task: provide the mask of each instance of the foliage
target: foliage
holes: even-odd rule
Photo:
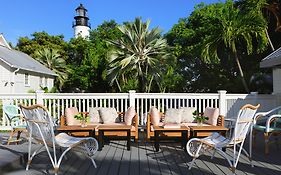
[[[107,22],[105,21],[102,25],[98,26],[97,29],[91,31],[90,34],[89,40],[86,40],[80,37],[71,39],[69,43],[68,49],[69,57],[68,63],[72,69],[70,73],[69,78],[64,87],[64,91],[77,92],[101,92],[110,91],[105,76],[104,76],[108,62],[107,59],[107,53],[110,47],[106,42],[107,39],[113,39],[117,38],[119,34],[117,30],[115,21],[111,21]]]
[[[192,114],[193,114],[194,120],[199,123],[203,123],[207,121],[209,118],[206,116],[201,115],[196,109]]]
[[[86,118],[90,117],[85,113],[79,113],[75,115],[74,118],[78,120],[82,120],[80,121],[84,120],[84,121],[88,119]]]
[[[62,58],[66,60],[67,59],[67,55],[66,50],[67,44],[64,40],[64,36],[62,35],[52,36],[47,33],[43,31],[44,32],[33,32],[35,33],[31,34],[32,38],[24,37],[20,37],[17,44],[16,49],[17,49],[31,56],[31,57],[35,58],[35,52],[39,50],[43,50],[44,48],[48,48],[58,50],[58,51]]]
[[[42,50],[37,50],[35,53],[35,59],[58,75],[55,81],[55,82],[61,91],[61,89],[68,76],[69,69],[68,68],[64,59],[62,59],[60,53],[59,55],[58,50],[54,49],[45,48]]]
[[[118,85],[120,80],[124,81],[128,81],[130,76],[137,77],[138,85],[138,90],[141,92],[150,92],[150,85],[153,80],[157,81],[160,78],[158,66],[162,60],[167,59],[169,55],[167,51],[168,48],[166,40],[161,37],[161,32],[159,28],[154,28],[149,30],[150,21],[142,22],[141,18],[136,18],[134,22],[126,23],[118,28],[122,34],[122,37],[116,40],[109,40],[109,43],[113,45],[114,49],[109,53],[110,61],[108,71],[108,77],[111,83],[116,82]],[[121,89],[118,90],[122,91]]]
[[[231,1],[226,1],[226,3],[218,3],[207,5],[202,3],[198,5],[189,17],[181,19],[179,21],[166,36],[170,45],[174,46],[175,50],[174,52],[180,64],[180,75],[186,76],[186,81],[182,83],[182,91],[203,92],[213,92],[224,88],[230,92],[242,92],[246,90],[241,89],[239,81],[245,77],[248,79],[259,67],[259,62],[261,58],[257,59],[256,53],[262,52],[267,48],[266,27],[266,23],[263,17],[259,14],[252,13],[251,9],[242,11]],[[245,76],[241,67],[247,67]],[[249,54],[256,54],[250,58]],[[237,77],[239,73],[244,76]],[[240,63],[241,56],[243,58]]]

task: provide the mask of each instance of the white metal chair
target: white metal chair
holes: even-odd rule
[[[56,175],[58,173],[58,169],[65,154],[72,149],[83,153],[89,158],[90,158],[95,168],[97,167],[94,159],[94,155],[98,148],[98,143],[95,138],[87,137],[80,138],[78,137],[73,137],[68,135],[64,133],[61,133],[55,136],[54,131],[54,125],[52,119],[47,110],[44,106],[38,104],[27,107],[29,106],[18,105],[21,109],[25,119],[27,122],[27,128],[30,134],[29,139],[28,158],[28,162],[26,168],[28,170],[32,160],[35,155],[43,148],[45,148],[51,161],[53,167]],[[31,149],[32,143],[31,145],[32,139],[36,140],[36,141],[43,146],[32,152]],[[57,157],[56,150],[57,146],[60,148],[64,148],[64,150],[60,156],[61,157]]]
[[[231,136],[227,138],[223,136],[216,132],[209,136],[201,139],[197,138],[190,139],[187,144],[186,147],[188,154],[194,158],[188,168],[191,169],[196,159],[206,151],[210,150],[214,150],[213,156],[217,152],[225,158],[226,158],[234,175],[235,173],[236,167],[238,163],[241,152],[242,150],[249,159],[252,166],[253,166],[251,159],[251,149],[249,155],[243,147],[244,142],[248,133],[252,126],[253,120],[255,116],[256,111],[260,105],[254,106],[248,104],[243,106],[242,106],[238,113],[236,120],[234,129]],[[233,152],[232,156],[227,155],[222,149],[227,147],[233,148]]]
[[[6,117],[9,121],[12,128],[12,130],[10,134],[9,138],[7,142],[8,146],[11,142],[19,143],[17,142],[21,141],[20,136],[22,132],[26,132],[26,123],[22,121],[22,115],[21,115],[19,107],[15,105],[10,104],[8,105],[3,105],[3,111]],[[13,137],[16,132],[17,134],[17,136],[15,140]]]
[[[268,154],[269,152],[269,144],[273,142],[271,140],[270,142],[270,137],[274,135],[277,136],[277,134],[281,134],[281,106],[279,106],[267,112],[259,112],[254,119],[253,134],[253,145],[255,145],[256,135],[259,132],[263,132],[265,143],[265,154]],[[277,138],[276,141],[277,143]]]

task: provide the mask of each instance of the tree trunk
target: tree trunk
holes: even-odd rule
[[[266,35],[267,37],[272,50],[273,52],[275,49],[273,45],[267,30],[266,31]]]
[[[242,68],[240,64],[239,58],[238,57],[237,52],[234,52],[235,58],[235,60],[237,64],[239,70],[243,85],[247,93],[249,93],[249,90],[246,82],[245,79]]]

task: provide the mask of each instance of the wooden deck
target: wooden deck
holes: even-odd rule
[[[188,166],[191,161],[191,157],[181,148],[179,143],[169,142],[160,144],[160,151],[156,153],[153,143],[143,141],[136,143],[132,143],[130,152],[127,149],[126,142],[117,140],[105,145],[102,151],[98,151],[95,159],[98,167],[94,168],[91,163],[91,161],[80,154],[71,151],[63,161],[58,174],[65,175],[131,175],[129,174],[136,175],[171,175],[169,174],[179,175],[194,174],[192,175],[213,174],[221,175],[226,174],[231,174],[231,171],[229,170],[227,161],[218,154],[217,153],[213,159],[210,159],[210,154],[206,156],[202,156],[195,161],[195,166],[190,170],[188,170]],[[267,156],[264,155],[262,140],[258,140],[257,148],[255,149],[253,158],[255,167],[252,168],[249,164],[247,158],[244,156],[240,157],[240,161],[237,168],[236,174],[243,175],[255,174],[268,175],[281,175],[281,148],[271,145],[270,150],[270,154]],[[9,170],[6,170],[3,174],[13,175],[20,174],[52,174],[52,168],[48,156],[44,153],[41,154],[35,158],[29,171],[25,171],[25,161],[23,161]],[[229,150],[226,151],[229,155]]]

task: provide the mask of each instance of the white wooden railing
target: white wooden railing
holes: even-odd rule
[[[42,104],[47,107],[51,115],[57,120],[62,114],[63,116],[65,108],[75,106],[81,111],[89,111],[89,107],[114,107],[118,111],[126,111],[129,106],[134,106],[139,116],[139,125],[145,125],[146,115],[151,106],[155,106],[162,112],[169,108],[190,107],[196,107],[199,112],[203,112],[206,107],[216,107],[220,109],[220,114],[230,118],[235,118],[236,113],[242,105],[247,103],[254,104],[261,103],[261,109],[259,110],[265,111],[281,104],[278,100],[277,96],[273,95],[262,95],[240,94],[228,94],[223,90],[216,93],[137,93],[134,91],[129,91],[129,93],[45,93],[42,91],[38,91],[34,94],[30,93],[26,94],[0,94],[0,110],[1,108],[1,104],[16,104],[22,103],[26,105],[36,104],[37,103]],[[0,129],[10,128],[9,123],[2,112],[0,116],[1,121],[0,125]]]

